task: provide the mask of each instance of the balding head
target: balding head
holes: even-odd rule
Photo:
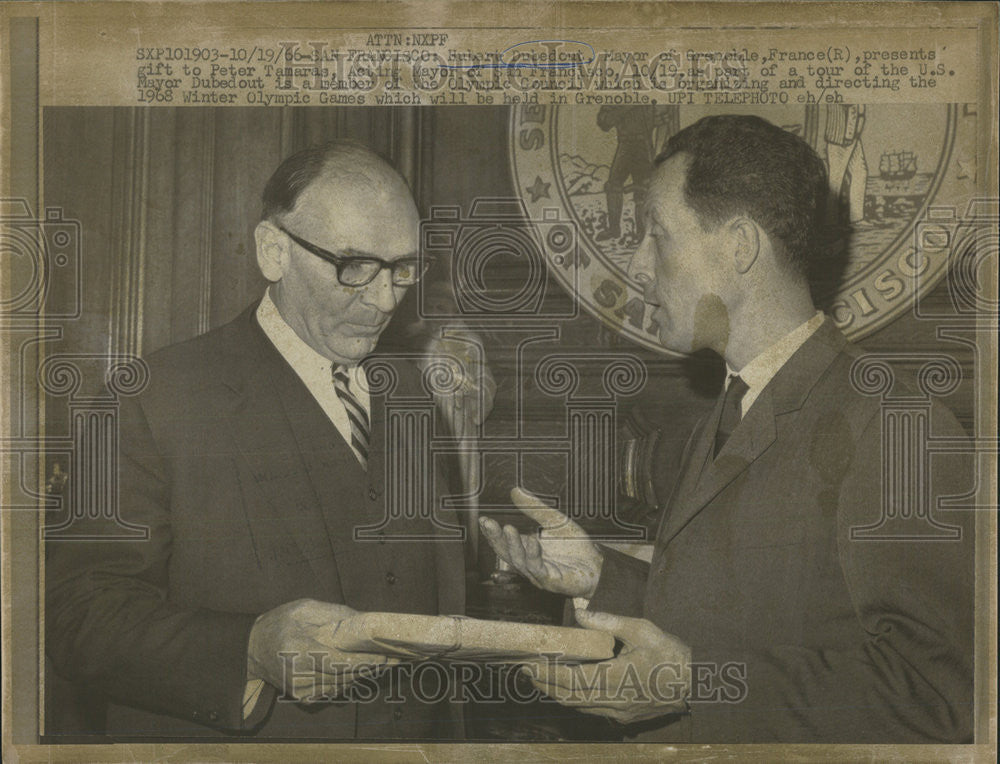
[[[275,221],[294,209],[301,194],[322,175],[327,180],[362,186],[366,185],[394,189],[409,196],[409,191],[404,179],[386,160],[363,144],[352,140],[342,139],[300,151],[285,159],[271,176],[263,192],[261,219]]]
[[[321,250],[338,258],[369,257],[389,262],[418,255],[419,217],[406,181],[387,162],[365,146],[351,141],[339,141],[301,152],[285,160],[268,182],[263,199],[263,219],[255,231],[258,263],[264,276],[272,283],[271,295],[283,318],[309,346],[334,362],[352,365],[370,352],[407,288],[394,285],[389,268],[383,268],[369,284],[350,288],[339,281],[337,266],[310,250]]]

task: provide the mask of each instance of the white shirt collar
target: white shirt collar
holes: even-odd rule
[[[814,316],[790,332],[737,371],[727,365],[727,387],[731,377],[737,373],[749,388],[742,399],[742,415],[745,416],[750,407],[763,390],[790,358],[823,323],[825,316],[822,311],[817,311]]]
[[[268,289],[260,303],[257,312],[257,318],[261,327],[279,351],[296,371],[313,368],[329,371],[332,366],[331,361],[318,353],[298,336],[283,318],[272,300]]]
[[[330,388],[334,364],[303,341],[282,317],[270,296],[268,288],[258,307],[256,314],[260,326],[277,349],[310,390]],[[365,408],[369,410],[369,398],[366,375],[359,364],[348,369],[349,387]]]

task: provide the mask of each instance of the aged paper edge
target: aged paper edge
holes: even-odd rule
[[[995,760],[996,739],[996,637],[997,514],[984,512],[979,522],[977,602],[989,602],[989,612],[977,612],[977,655],[989,657],[978,673],[977,702],[987,705],[980,713],[980,742],[972,746],[746,745],[689,746],[585,743],[553,744],[265,744],[201,744],[71,745],[48,746],[13,744],[11,728],[13,710],[11,642],[14,634],[37,640],[36,624],[13,624],[11,584],[15,557],[26,539],[36,556],[38,539],[14,538],[19,529],[6,511],[0,519],[2,541],[4,758],[27,761],[217,760],[309,761],[321,758],[386,761],[477,759],[502,761],[621,757],[658,761],[667,756],[685,761],[721,757],[758,761],[785,759],[827,760],[962,761]],[[981,31],[981,113],[993,114],[994,122],[981,125],[980,145],[989,158],[983,192],[997,186],[996,89],[997,56],[996,7],[993,3],[885,3],[878,8],[885,25],[934,26],[962,22],[975,22]],[[12,125],[10,23],[15,17],[39,19],[38,39],[52,32],[56,13],[65,18],[78,11],[111,21],[134,12],[136,20],[168,17],[163,3],[100,2],[83,5],[75,3],[4,3],[0,8],[3,37],[0,100],[3,192],[39,185],[40,163],[31,179],[12,174],[11,147],[16,128]],[[816,3],[749,3],[739,6],[740,25],[811,26],[820,28],[856,20],[852,3]],[[565,3],[522,3],[541,27],[571,18],[578,24],[616,26],[624,13],[649,4],[601,2],[581,3],[572,8]],[[474,16],[485,27],[501,10],[480,4],[432,2],[416,7],[388,4],[384,10],[419,11],[427,22],[446,28],[455,16]],[[184,2],[169,8],[180,16],[207,15],[220,25],[249,8],[251,4]],[[995,341],[982,360],[979,384],[989,391],[985,400],[996,401],[997,358]],[[701,3],[703,15],[722,25],[735,6],[716,2],[710,8]],[[10,402],[17,391],[4,362],[0,385],[0,400]],[[692,9],[679,2],[671,10],[671,22],[680,25]],[[996,434],[996,409],[978,413],[980,421],[987,420]],[[253,10],[264,16],[279,10],[273,5],[253,4]],[[11,406],[3,404],[3,430],[9,432]],[[995,460],[991,502],[996,505]],[[367,4],[354,4],[350,11],[365,12]],[[37,89],[26,101],[39,105]],[[9,494],[6,470],[1,493]],[[38,69],[44,84],[46,61]],[[309,4],[297,3],[295,10],[306,10]],[[12,348],[3,345],[3,361]],[[40,560],[36,585],[42,583]]]

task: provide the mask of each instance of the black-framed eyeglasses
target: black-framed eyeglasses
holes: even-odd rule
[[[295,243],[312,254],[336,266],[338,280],[342,286],[361,287],[371,283],[382,269],[390,269],[392,282],[395,286],[411,286],[417,283],[431,265],[430,258],[405,257],[390,261],[367,255],[360,256],[337,254],[322,248],[306,240],[287,230],[283,225],[276,226]]]

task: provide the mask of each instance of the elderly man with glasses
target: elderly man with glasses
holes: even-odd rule
[[[334,739],[373,738],[442,739],[458,735],[457,716],[447,698],[416,699],[391,658],[338,651],[333,634],[340,620],[360,610],[452,615],[464,609],[464,560],[461,540],[444,540],[430,515],[407,521],[407,541],[358,540],[355,529],[379,524],[387,515],[386,461],[401,458],[386,436],[386,397],[369,388],[364,366],[407,288],[417,283],[427,265],[419,256],[419,216],[406,182],[387,162],[357,143],[339,142],[298,153],[284,161],[266,185],[262,219],[255,231],[257,263],[270,285],[261,300],[228,325],[149,356],[149,388],[122,405],[119,482],[121,519],[148,530],[148,539],[104,541],[101,527],[80,527],[81,538],[50,544],[47,566],[47,649],[60,673],[108,697],[107,731],[110,735],[147,738],[255,735],[259,738]],[[393,361],[399,391],[420,393],[419,369]]]

